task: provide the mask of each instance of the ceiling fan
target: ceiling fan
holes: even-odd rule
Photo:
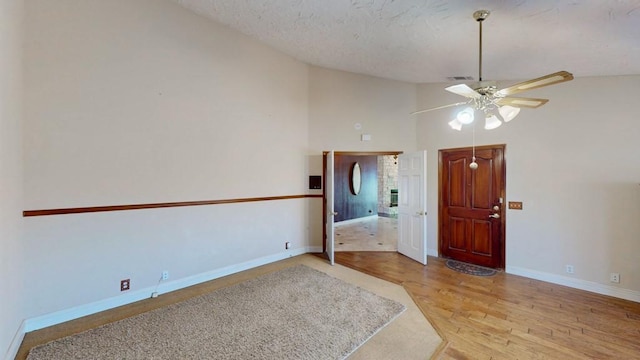
[[[476,110],[483,112],[486,120],[485,129],[494,129],[501,125],[502,121],[496,116],[496,110],[504,122],[512,120],[519,112],[521,108],[536,108],[547,103],[549,99],[511,97],[511,95],[538,88],[572,80],[574,75],[566,71],[561,71],[523,82],[498,90],[495,81],[483,81],[482,76],[482,24],[491,12],[487,10],[479,10],[473,13],[473,17],[479,24],[479,82],[470,85],[464,84],[449,86],[445,90],[458,95],[464,96],[468,100],[451,104],[417,111],[410,114],[413,115],[440,109],[464,105],[469,105],[459,113],[449,124],[454,129],[460,131],[463,125],[470,124],[474,121],[474,114]]]

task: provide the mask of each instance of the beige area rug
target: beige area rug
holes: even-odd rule
[[[48,343],[33,349],[28,356],[28,360],[53,359],[342,359],[349,355],[378,331],[405,310],[404,305],[350,284],[304,265],[296,265],[194,298]]]
[[[339,265],[331,266],[324,260],[309,254],[294,257],[238,273],[222,278],[197,286],[210,291],[226,286],[230,286],[261,275],[274,272],[301,264],[318,270],[359,287],[400,303],[406,306],[406,310],[388,325],[384,327],[349,356],[349,360],[373,359],[429,359],[443,343],[441,339],[402,287]],[[99,359],[89,355],[75,354],[68,356],[57,357],[41,353],[41,348],[35,347],[29,359],[40,359],[34,356],[41,354],[41,358],[54,359],[62,358],[67,359]],[[183,359],[193,358],[191,348],[183,348],[178,358]],[[308,309],[305,311],[335,312],[340,311],[330,306],[324,306],[318,309]],[[151,353],[141,354],[139,358],[151,359],[168,357],[154,357]],[[168,339],[157,335],[153,337],[158,343],[167,343]],[[129,340],[133,338],[132,329],[128,329]],[[156,301],[162,299],[163,295],[157,299],[149,299],[144,301]],[[256,353],[246,358],[260,358]],[[317,343],[319,334],[315,335],[313,340]],[[187,338],[194,335],[187,333]],[[220,355],[212,358],[222,358]],[[128,359],[133,357],[119,357]]]

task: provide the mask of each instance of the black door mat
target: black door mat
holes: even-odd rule
[[[450,259],[446,261],[446,266],[451,269],[462,273],[477,276],[492,276],[496,274],[496,270],[494,269],[484,267],[466,263]]]

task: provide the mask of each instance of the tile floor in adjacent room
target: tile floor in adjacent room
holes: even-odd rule
[[[343,224],[336,222],[335,231],[335,252],[346,251],[397,251],[397,239],[398,235],[397,224],[398,222],[397,218],[379,215],[368,217],[353,221],[349,221]]]

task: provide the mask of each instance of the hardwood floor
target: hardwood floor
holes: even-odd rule
[[[434,358],[445,359],[640,359],[640,304],[500,272],[493,277],[480,277],[461,274],[447,268],[443,259],[429,257],[428,265],[424,266],[397,253],[381,252],[344,252],[335,254],[337,263],[398,284],[402,284],[447,343]]]

